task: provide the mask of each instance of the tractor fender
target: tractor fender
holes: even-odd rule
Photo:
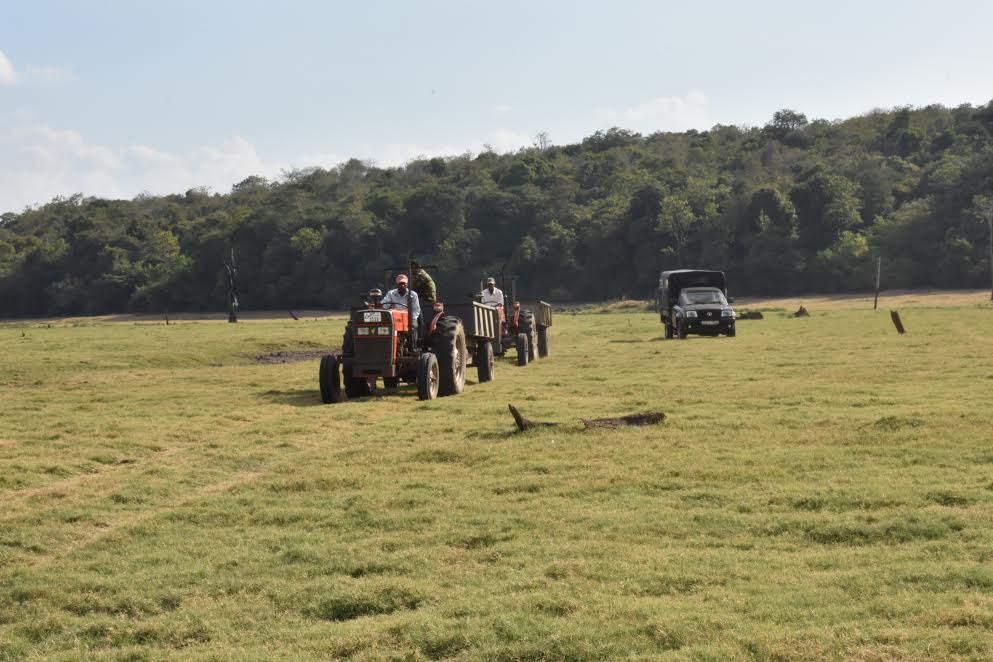
[[[444,311],[438,311],[434,316],[428,328],[427,334],[429,337],[433,335],[436,329],[438,321],[441,317],[445,315]]]

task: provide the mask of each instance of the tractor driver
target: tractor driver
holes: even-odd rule
[[[416,342],[416,333],[420,325],[421,311],[417,293],[408,288],[408,278],[406,274],[401,274],[396,277],[396,288],[389,291],[382,297],[381,304],[386,308],[402,308],[406,310],[408,307],[408,294],[410,297],[410,305],[409,316],[412,341]]]
[[[498,288],[496,288],[495,279],[492,277],[488,277],[485,282],[486,286],[482,292],[481,303],[485,305],[504,307],[504,293]]]

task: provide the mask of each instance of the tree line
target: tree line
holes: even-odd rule
[[[651,296],[660,270],[685,267],[724,269],[735,293],[764,295],[867,290],[873,285],[876,255],[884,260],[884,287],[982,287],[990,281],[985,216],[993,186],[993,101],[984,106],[901,108],[877,111],[840,121],[813,120],[794,110],[779,110],[765,127],[714,126],[711,130],[642,135],[618,128],[599,131],[576,144],[552,145],[543,134],[528,148],[502,155],[493,151],[413,161],[401,167],[383,168],[354,159],[331,169],[312,168],[285,173],[275,182],[253,175],[223,194],[195,188],[180,194],[111,200],[76,195],[0,216],[0,316],[222,309],[228,296],[224,263],[233,249],[238,258],[240,302],[247,309],[349,306],[370,286],[383,284],[385,270],[412,255],[431,265],[443,299],[463,298],[487,274],[519,275],[522,296],[561,301]]]

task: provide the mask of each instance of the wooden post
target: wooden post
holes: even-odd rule
[[[875,285],[874,310],[878,309],[878,301],[880,289],[881,275],[881,255],[877,259],[877,267]]]
[[[900,318],[898,311],[895,310],[891,310],[891,318],[894,325],[896,329],[899,334],[905,334],[905,329]]]

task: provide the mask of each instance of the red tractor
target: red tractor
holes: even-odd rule
[[[395,389],[401,381],[416,383],[419,399],[424,400],[463,393],[467,367],[473,366],[477,368],[479,382],[491,381],[493,374],[493,352],[490,343],[496,338],[491,325],[475,323],[475,316],[467,334],[467,328],[459,316],[445,312],[443,303],[434,304],[434,310],[423,310],[423,329],[412,328],[409,310],[412,298],[408,295],[408,305],[389,308],[382,305],[382,290],[372,289],[365,306],[353,309],[345,330],[340,355],[329,354],[321,358],[319,380],[322,401],[327,404],[343,401],[342,386],[344,381],[344,395],[351,398],[371,395],[374,391],[377,380],[381,378],[386,389]],[[488,308],[475,303],[485,319],[492,314]],[[469,363],[469,348],[475,349],[472,353],[473,363]]]
[[[513,345],[516,350],[518,366],[524,366],[540,357],[548,357],[548,329],[552,324],[552,312],[550,304],[542,301],[538,302],[535,310],[523,309],[520,302],[516,300],[516,289],[517,277],[512,277],[511,282],[511,292],[510,299],[505,301],[503,306],[494,305],[499,314],[500,332],[499,337],[494,349],[495,353],[500,356],[504,355],[508,347]]]

